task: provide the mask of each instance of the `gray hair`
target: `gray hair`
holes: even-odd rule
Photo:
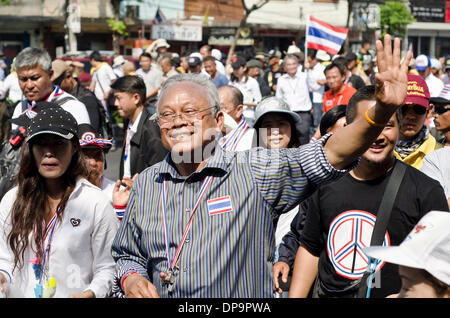
[[[220,112],[220,102],[218,93],[217,89],[215,85],[210,78],[203,74],[183,73],[185,74],[178,74],[167,79],[164,83],[160,91],[160,92],[157,104],[157,109],[159,114],[159,105],[161,98],[169,89],[173,84],[181,82],[189,82],[194,83],[206,89],[207,95],[206,96],[210,106],[215,108],[212,109],[212,114],[214,117],[219,110]]]
[[[17,56],[15,62],[15,69],[17,70],[24,67],[31,67],[39,65],[45,72],[49,72],[51,68],[51,63],[52,61],[50,56],[47,51],[42,49],[29,47],[21,51]]]

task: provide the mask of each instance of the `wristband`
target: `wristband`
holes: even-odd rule
[[[125,279],[129,276],[133,274],[137,274],[137,272],[131,270],[131,271],[126,272],[122,277],[120,281],[120,285],[123,291],[124,291],[123,283]]]
[[[126,210],[126,205],[123,206],[119,205],[114,205],[114,210],[118,219],[121,220],[122,220],[123,217]]]
[[[386,124],[383,124],[377,123],[371,119],[370,118],[368,115],[368,110],[370,109],[367,109],[364,116],[365,116],[366,121],[372,126],[377,127],[385,127]]]

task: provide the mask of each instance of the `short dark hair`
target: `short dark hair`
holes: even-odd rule
[[[100,51],[93,51],[90,55],[90,57],[89,55],[90,60],[94,60],[100,62],[102,61],[102,57],[100,53],[98,52]]]
[[[203,59],[203,63],[209,61],[211,61],[215,63],[216,59],[212,56],[208,56]]]
[[[357,106],[359,102],[364,101],[370,100],[374,100],[376,99],[375,94],[375,86],[373,85],[368,85],[363,87],[362,87],[356,91],[350,99],[347,106],[346,113],[346,118],[347,124],[349,124],[354,121],[355,118],[357,113]]]
[[[332,61],[335,63],[341,64],[345,66],[347,66],[348,63],[346,58],[343,56],[339,56],[337,57]]]
[[[145,52],[143,53],[139,56],[139,60],[141,57],[146,57],[151,59],[152,61],[152,57],[150,53]]]
[[[325,74],[330,70],[335,67],[338,68],[339,71],[342,76],[346,75],[345,74],[345,70],[343,65],[339,63],[335,63],[334,61],[326,67],[324,71],[324,75]]]
[[[142,104],[145,104],[146,98],[146,87],[145,83],[142,78],[134,75],[127,75],[117,79],[111,86],[112,89],[119,92],[123,92],[131,94],[135,94],[135,93],[139,94],[140,98]]]
[[[311,59],[315,59],[317,54],[317,50],[313,49],[309,49],[307,52],[307,56],[311,58]]]
[[[341,118],[345,116],[346,116],[346,112],[347,106],[342,104],[334,107],[329,110],[325,113],[321,119],[320,124],[320,132],[321,136],[324,136],[331,127]]]

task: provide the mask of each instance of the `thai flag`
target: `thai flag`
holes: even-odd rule
[[[233,211],[231,203],[231,199],[229,195],[223,197],[212,199],[207,201],[208,210],[210,216],[214,215]]]
[[[165,16],[159,7],[158,8],[155,15],[154,19],[152,20],[152,24],[158,24],[166,21],[166,17]]]
[[[319,50],[323,50],[328,53],[334,55],[338,54],[347,36],[348,30],[347,28],[338,27],[330,25],[324,22],[310,16],[307,23],[306,36],[307,48]]]

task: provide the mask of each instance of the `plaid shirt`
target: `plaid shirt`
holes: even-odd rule
[[[318,141],[296,148],[273,150],[258,148],[242,152],[227,152],[218,147],[203,168],[188,177],[180,176],[168,155],[165,160],[143,171],[133,185],[129,201],[121,227],[113,243],[113,256],[116,262],[116,276],[113,293],[117,298],[124,295],[119,281],[127,272],[134,271],[148,279],[155,285],[160,297],[271,297],[273,289],[271,274],[275,248],[273,217],[289,211],[310,194],[318,184],[341,177],[347,171],[334,169],[327,160],[322,146],[329,134]],[[167,182],[166,208],[167,212],[169,252],[172,258],[183,234],[195,199],[205,177],[210,175],[214,177],[199,205],[179,258],[180,266],[173,292],[169,294],[167,285],[162,283],[160,273],[168,270],[161,203],[163,180]],[[212,214],[207,200],[230,196],[232,212]]]

